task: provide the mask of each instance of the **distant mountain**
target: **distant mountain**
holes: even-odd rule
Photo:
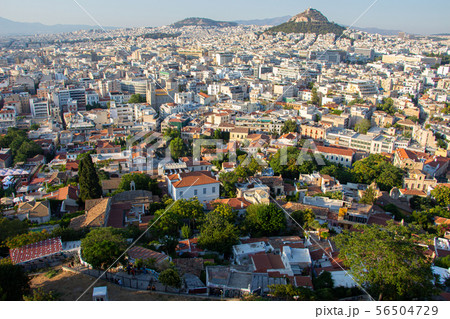
[[[176,22],[171,26],[178,28],[186,26],[200,26],[219,27],[230,27],[239,25],[235,22],[217,21],[210,19],[205,18],[191,17],[192,18],[187,18],[181,21]]]
[[[319,11],[315,9],[309,8],[303,12],[293,17],[287,22],[271,28],[270,28],[264,32],[269,33],[275,33],[279,32],[290,33],[311,33],[322,34],[333,33],[337,35],[341,35],[345,29],[345,28],[333,22],[329,22],[327,18]]]
[[[0,35],[22,35],[45,34],[51,34],[58,33],[71,32],[80,30],[101,29],[97,26],[85,25],[64,25],[60,24],[54,25],[46,25],[41,23],[37,23],[19,22],[14,21],[0,17]],[[116,29],[113,27],[105,27],[105,29]]]
[[[284,16],[282,17],[268,18],[264,19],[244,20],[237,20],[233,22],[235,22],[242,25],[251,25],[264,26],[268,25],[273,26],[281,24],[286,22],[293,16]]]
[[[403,32],[400,30],[396,30],[382,29],[374,27],[358,27],[354,26],[350,28],[356,30],[357,30],[373,34],[378,34],[386,36],[389,36],[398,35],[399,32]]]

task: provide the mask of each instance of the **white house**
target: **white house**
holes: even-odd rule
[[[324,146],[318,145],[314,151],[316,153],[320,154],[327,160],[331,162],[336,164],[340,164],[347,167],[351,167],[353,162],[355,153],[352,149],[346,148],[341,148],[328,146]]]
[[[295,248],[288,246],[283,246],[282,249],[281,259],[286,269],[293,275],[300,275],[303,269],[310,267],[312,263],[310,254],[308,248]]]
[[[244,264],[250,261],[250,255],[253,255],[261,253],[265,253],[273,251],[274,249],[272,246],[264,241],[250,243],[235,245],[233,247],[233,254],[236,264]]]
[[[220,197],[220,182],[215,179],[211,172],[207,171],[196,171],[192,172],[175,174],[167,176],[169,194],[174,200],[185,199],[191,199],[189,198],[197,197],[200,202],[207,203]]]

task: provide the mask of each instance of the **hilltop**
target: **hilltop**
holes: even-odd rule
[[[309,8],[303,12],[298,14],[294,16],[287,22],[274,27],[268,29],[265,33],[275,33],[279,32],[290,33],[313,33],[320,34],[333,33],[337,35],[341,35],[345,29],[344,27],[337,24],[329,21],[321,12],[315,9]]]
[[[176,22],[171,26],[178,28],[186,26],[199,26],[218,27],[228,27],[237,26],[238,24],[234,22],[218,21],[217,21],[210,19],[205,18],[191,17],[192,18],[187,18],[181,21]]]

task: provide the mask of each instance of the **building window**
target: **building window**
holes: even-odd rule
[[[207,189],[205,188],[203,188],[203,194],[206,194]]]
[[[183,191],[180,191],[180,199],[183,195]]]
[[[194,196],[197,196],[198,192],[199,191],[195,189],[194,192]]]
[[[215,187],[212,187],[212,192],[213,194],[217,191],[215,191]]]

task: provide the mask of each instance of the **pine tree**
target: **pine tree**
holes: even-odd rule
[[[100,198],[102,194],[102,190],[100,185],[98,176],[90,155],[86,155],[88,156],[84,156],[80,162],[79,169],[80,198],[84,201],[88,199],[93,199]]]

